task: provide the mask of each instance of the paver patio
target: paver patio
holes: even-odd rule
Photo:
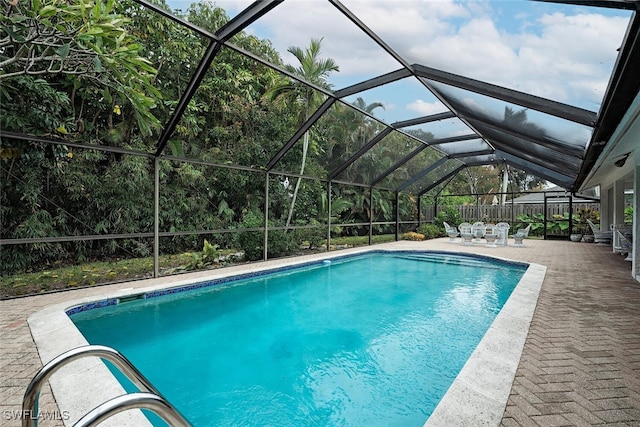
[[[547,272],[501,426],[582,426],[591,425],[640,426],[640,284],[630,277],[630,264],[611,252],[611,247],[561,241],[525,240],[526,248],[470,246],[451,245],[446,238],[423,242],[400,242],[382,245],[378,247],[465,251],[547,265]],[[82,297],[100,295],[117,289],[147,287],[150,280],[139,281],[10,300],[0,301],[0,426],[20,426],[17,416],[26,386],[38,369],[42,366],[26,320],[33,313],[49,305]],[[65,413],[59,412],[51,391],[46,387],[41,397],[40,411],[63,418]],[[40,426],[63,426],[62,421],[41,419]],[[152,282],[172,282],[175,277],[165,277]],[[241,270],[241,266],[229,268]],[[194,276],[206,276],[206,272]]]

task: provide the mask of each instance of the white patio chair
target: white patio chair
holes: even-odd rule
[[[623,233],[619,230],[616,232],[620,233],[619,239],[621,246],[623,249],[622,253],[626,252],[627,256],[626,255],[625,261],[633,261],[633,239],[631,231],[627,233]]]
[[[459,234],[458,230],[454,227],[450,226],[447,222],[443,222],[445,229],[446,234],[448,235],[450,240],[448,241],[451,243],[457,243],[456,239]]]
[[[481,243],[484,233],[484,226],[485,226],[484,222],[482,222],[478,221],[478,222],[473,223],[472,228],[473,238],[475,239],[475,243]]]
[[[627,236],[630,236],[632,232],[630,226],[626,224],[613,224],[610,226],[613,234],[613,252],[622,254],[627,253],[630,249]]]
[[[514,238],[514,242],[513,246],[516,247],[525,247],[523,240],[528,237],[528,234],[530,230],[531,226],[531,224],[528,225],[528,226],[522,229],[520,229],[514,234],[510,237]]]
[[[633,261],[633,238],[632,229],[624,224],[623,226],[618,226],[615,228],[614,241],[614,252],[616,252],[626,256],[625,261]]]
[[[462,245],[471,245],[474,236],[471,223],[463,222],[458,226],[459,232],[460,230],[461,241]]]
[[[508,234],[510,227],[509,223],[504,222],[500,222],[496,224],[496,232],[498,236],[498,238],[496,242],[496,245],[501,246],[507,246],[508,242]]]
[[[497,242],[498,237],[496,225],[492,224],[486,224],[484,227],[484,238],[487,242],[486,247],[490,247],[494,248],[497,247],[496,240]]]
[[[591,220],[587,219],[587,222],[593,233],[594,237],[594,242],[597,244],[612,244],[613,231],[601,231],[600,228],[595,225]]]

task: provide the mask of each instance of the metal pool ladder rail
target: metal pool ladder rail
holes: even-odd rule
[[[118,413],[134,408],[151,410],[165,420],[169,425],[177,427],[190,427],[191,425],[165,397],[142,375],[137,368],[115,349],[106,346],[96,345],[87,345],[70,350],[56,357],[46,364],[34,377],[26,389],[22,406],[22,427],[37,427],[38,418],[29,415],[38,413],[38,401],[42,384],[57,370],[74,360],[89,356],[96,356],[108,360],[133,382],[141,392],[122,395],[105,402],[92,410],[75,423],[73,427],[80,427],[93,426]]]

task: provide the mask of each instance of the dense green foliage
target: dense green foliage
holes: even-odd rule
[[[458,209],[452,207],[448,207],[444,210],[439,212],[434,219],[433,223],[438,226],[444,228],[443,222],[446,222],[449,226],[457,228],[462,222],[462,217]]]

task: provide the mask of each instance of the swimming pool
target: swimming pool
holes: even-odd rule
[[[527,268],[520,264],[496,263],[477,257],[405,252],[401,253],[379,253],[335,259],[328,265],[320,262],[267,275],[251,275],[239,281],[188,292],[156,291],[145,295],[151,297],[167,294],[161,298],[138,299],[91,311],[86,304],[69,311],[73,320],[90,343],[111,345],[126,355],[195,425],[256,424],[287,425],[313,424],[320,425],[422,425],[449,387]],[[173,377],[165,375],[169,370],[178,373]],[[138,332],[129,331],[134,323]]]

